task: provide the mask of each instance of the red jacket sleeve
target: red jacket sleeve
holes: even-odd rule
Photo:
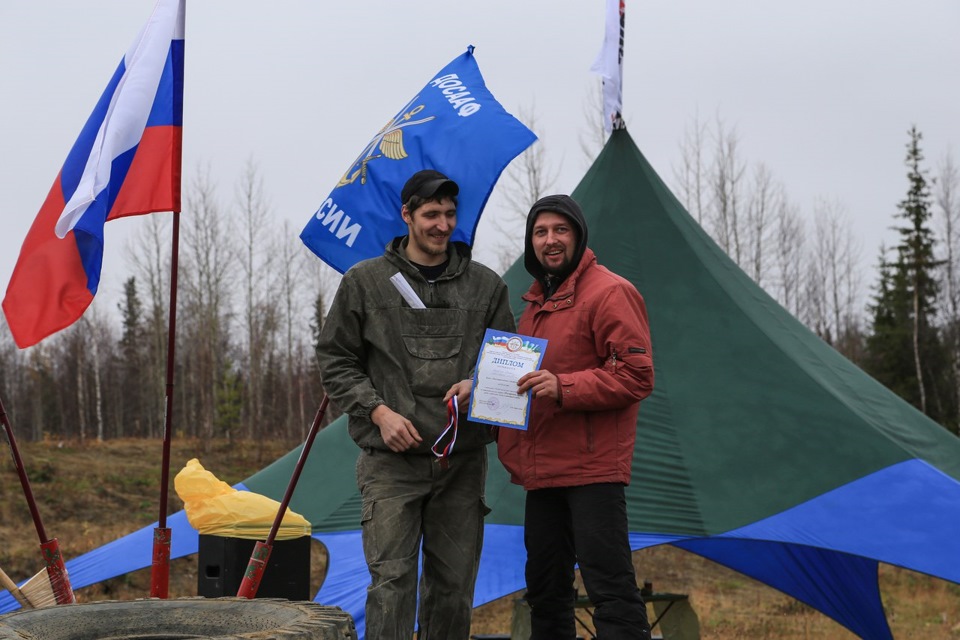
[[[558,375],[561,398],[561,410],[580,411],[598,411],[622,408],[642,400],[653,391],[654,376],[650,335],[645,304],[640,294],[627,281],[614,286],[599,302],[592,320],[592,330],[597,358],[603,363],[599,367]]]

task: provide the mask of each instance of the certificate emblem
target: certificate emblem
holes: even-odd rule
[[[514,336],[509,339],[506,344],[506,348],[511,352],[515,352],[519,350],[522,346],[522,340],[518,337]]]

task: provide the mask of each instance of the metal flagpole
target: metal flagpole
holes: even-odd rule
[[[13,455],[14,461],[23,491],[29,507],[40,542],[41,549],[51,587],[57,604],[71,604],[75,602],[75,598],[69,580],[56,537],[48,540],[36,503],[19,451],[13,431],[1,400],[0,401],[0,419]]]
[[[175,343],[176,331],[176,310],[180,212],[174,210],[173,215],[169,315],[164,421],[163,448],[158,526],[154,530],[150,596],[163,599],[168,598],[170,552],[172,532],[167,526],[167,519],[171,434],[171,421],[174,385]]]
[[[265,542],[257,541],[253,550],[236,597],[251,599],[255,598],[278,531],[297,484],[299,478],[319,429],[329,403],[329,397],[325,394],[319,407],[313,423],[306,439],[282,500],[273,524]]]

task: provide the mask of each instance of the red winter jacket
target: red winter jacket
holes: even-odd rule
[[[528,431],[499,428],[498,455],[514,481],[528,489],[574,486],[607,482],[629,483],[640,400],[652,393],[654,377],[647,314],[643,299],[630,282],[599,265],[592,250],[586,248],[577,268],[545,302],[541,283],[537,280],[522,298],[529,303],[519,322],[518,333],[548,339],[541,368],[558,375],[561,403],[548,398],[532,399]]]

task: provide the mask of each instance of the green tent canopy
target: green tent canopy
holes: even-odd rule
[[[663,184],[625,130],[617,130],[572,195],[582,205],[590,230],[590,244],[602,264],[633,282],[647,302],[653,345],[656,383],[654,393],[640,405],[632,478],[627,495],[632,548],[669,544],[701,555],[770,585],[814,607],[864,638],[891,639],[876,580],[879,561],[960,583],[960,537],[953,531],[960,518],[960,445],[957,439],[843,358],[776,303],[723,253]],[[314,536],[327,546],[330,556],[327,576],[315,600],[350,611],[362,635],[365,592],[369,582],[359,536],[360,504],[353,467],[358,453],[342,417],[319,433],[289,506],[312,521]],[[477,605],[523,589],[523,491],[509,481],[492,448],[486,495],[490,507],[475,599]],[[75,588],[150,565],[151,526],[66,563]],[[238,485],[280,500],[300,451],[296,450]],[[180,512],[168,521],[174,529],[172,558],[197,552],[196,536]],[[520,260],[505,274],[517,316],[530,281]],[[0,613],[17,607],[8,594],[1,594]]]
[[[653,344],[656,382],[653,394],[641,404],[632,478],[628,491],[628,515],[634,548],[668,543],[698,553],[767,583],[815,607],[865,638],[890,638],[877,586],[877,563],[882,561],[960,582],[960,546],[950,528],[960,517],[960,441],[854,366],[795,319],[736,266],[692,218],[656,174],[624,129],[615,133],[572,195],[584,208],[590,231],[590,243],[602,264],[632,281],[647,301]],[[523,588],[522,491],[510,484],[502,467],[493,462],[487,487],[491,512],[477,595],[478,604]],[[313,488],[292,506],[309,516],[317,532],[354,531],[359,518],[359,498],[353,485],[351,446],[343,424],[335,424],[323,435],[337,440],[336,453],[320,444],[310,468],[324,476],[301,480]],[[531,279],[519,259],[505,276],[518,317]],[[249,479],[248,486],[260,490],[290,476],[287,463]],[[340,587],[327,583],[317,598],[335,603]],[[322,496],[324,487],[337,487],[341,501]],[[366,587],[365,572],[356,577]]]

